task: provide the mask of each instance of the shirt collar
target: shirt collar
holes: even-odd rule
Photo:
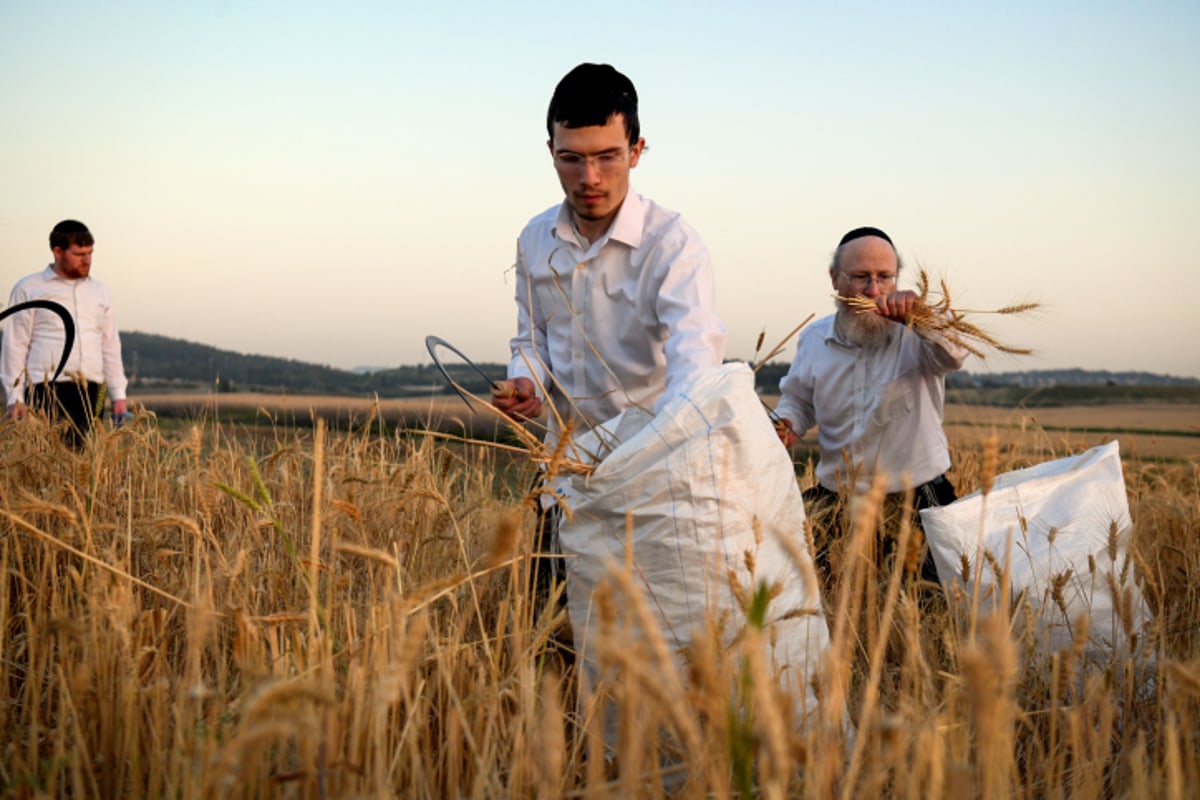
[[[48,264],[43,273],[44,280],[49,281],[56,280],[65,282],[69,280],[61,276],[55,271],[53,262]]]
[[[617,241],[636,249],[641,243],[644,231],[645,218],[643,198],[630,186],[617,214],[608,230],[597,243],[609,240]],[[559,240],[570,241],[576,239],[569,203],[564,200],[559,209],[555,225],[555,234]]]
[[[618,210],[617,215],[609,231],[610,239],[616,240],[636,249],[640,244],[643,237],[645,217],[643,199],[630,186],[624,201]]]
[[[82,279],[69,279],[61,276],[55,271],[53,262],[51,262],[42,273],[43,280],[50,281],[54,280],[73,283],[77,282],[90,280],[90,275]]]

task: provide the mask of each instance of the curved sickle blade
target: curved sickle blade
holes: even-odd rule
[[[23,310],[40,308],[53,312],[62,320],[65,334],[65,346],[58,366],[50,382],[57,380],[64,370],[72,350],[75,339],[75,327],[73,319],[67,309],[60,304],[53,301],[41,299],[34,299],[12,305],[0,312],[0,321],[15,313]]]
[[[437,347],[442,347],[450,351],[460,358],[464,363],[486,381],[493,390],[500,388],[499,384],[488,376],[463,353],[441,337],[431,335],[426,337],[426,347],[435,365],[449,384],[469,408],[474,409],[470,398],[450,375],[442,363],[436,351]]]

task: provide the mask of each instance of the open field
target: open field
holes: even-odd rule
[[[529,597],[533,513],[524,494],[535,471],[511,450],[378,428],[367,403],[354,407],[352,431],[304,425],[313,397],[260,413],[261,395],[246,403],[255,436],[223,394],[215,407],[177,422],[144,414],[73,453],[38,419],[0,425],[0,795],[18,797],[479,797],[654,797],[670,785],[683,797],[1185,798],[1200,781],[1200,474],[1194,462],[1128,455],[1123,469],[1134,527],[1113,573],[1100,575],[1122,620],[1135,582],[1154,612],[1130,651],[1085,658],[1082,645],[1044,652],[1026,599],[963,608],[909,580],[907,559],[879,566],[870,553],[879,536],[908,542],[914,529],[870,501],[857,506],[837,573],[825,576],[824,608],[833,634],[826,658],[810,667],[820,706],[802,720],[790,715],[797,677],[773,675],[753,645],[772,633],[749,624],[732,637],[713,619],[681,666],[657,639],[629,639],[618,616],[598,628],[602,651],[622,679],[591,693],[548,642],[562,623],[561,615],[534,613]],[[950,424],[958,490],[968,493],[999,472],[1072,452],[1076,442],[1046,428],[1043,410],[990,453],[956,434],[1007,421],[971,406],[965,425]],[[629,570],[617,566],[597,605],[619,597],[638,607]],[[619,736],[611,758],[601,758],[600,720],[603,709],[616,709]],[[738,586],[748,605],[771,594]],[[1149,422],[1168,431],[1191,422]]]
[[[1141,404],[1122,404],[1055,407],[1032,409],[1013,409],[998,407],[949,404],[947,418],[950,423],[1032,428],[1039,426],[1056,429],[1084,431],[1091,430],[1132,430],[1184,434],[1200,438],[1200,404]]]
[[[1200,404],[1154,404],[1142,403],[1038,408],[1032,410],[950,404],[946,408],[946,430],[951,441],[961,446],[977,446],[995,429],[1007,447],[1018,443],[1030,448],[1035,441],[1040,439],[1047,452],[1074,452],[1114,440],[1119,440],[1123,455],[1149,460],[1163,459],[1200,461]]]
[[[194,394],[173,393],[159,394],[130,394],[131,401],[160,415],[209,420],[230,418],[268,422],[278,419],[310,422],[314,416],[324,416],[334,421],[354,421],[360,423],[370,418],[381,416],[387,419],[410,421],[415,423],[472,416],[470,410],[457,395],[434,395],[424,398],[391,398],[377,399],[331,395],[289,395],[243,392],[228,393],[207,393]]]
[[[444,430],[487,438],[501,434],[508,426],[486,408],[475,412],[456,395],[435,395],[425,398],[396,398],[374,399],[327,395],[279,395],[259,393],[175,394],[130,394],[130,400],[136,406],[146,408],[164,419],[208,423],[217,422],[258,425],[311,427],[316,417],[324,418],[331,427],[402,428]]]
[[[1040,447],[1046,452],[1069,453],[1118,439],[1124,455],[1152,459],[1184,460],[1200,458],[1200,403],[1142,403],[1047,407],[1032,409],[956,404],[946,405],[946,427],[949,440],[964,447],[977,447],[995,429],[1005,446]],[[287,420],[308,424],[314,416],[324,416],[334,423],[344,424],[382,418],[390,424],[471,431],[473,435],[486,436],[504,428],[490,412],[472,413],[458,396],[374,400],[333,396],[285,396],[250,393],[210,394],[133,395],[133,401],[161,414],[199,419],[268,423]],[[765,396],[764,400],[772,407],[778,398]],[[811,442],[816,434],[810,433],[806,440]]]

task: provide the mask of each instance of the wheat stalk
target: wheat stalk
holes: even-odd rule
[[[993,314],[1006,316],[1026,313],[1041,308],[1040,302],[1017,303],[991,310],[960,309],[951,306],[951,295],[945,280],[939,281],[940,291],[933,294],[936,299],[931,299],[930,281],[926,269],[920,268],[917,284],[917,300],[907,319],[907,326],[924,335],[940,336],[982,359],[986,357],[983,347],[1014,355],[1031,355],[1032,349],[1005,345],[976,325],[966,320],[967,315]],[[879,310],[876,301],[860,294],[850,297],[835,295],[836,299],[842,301],[857,314],[875,313]]]
[[[812,320],[815,315],[810,313],[800,324],[796,326],[762,358],[758,358],[765,336],[765,329],[759,333],[754,353],[754,362],[751,368],[756,374],[762,366],[784,351],[787,344],[800,330]]]

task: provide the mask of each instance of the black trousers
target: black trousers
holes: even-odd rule
[[[836,538],[846,530],[846,494],[834,492],[818,484],[803,492],[807,515],[812,522],[814,546],[814,561],[822,580],[829,584],[831,573],[830,550]],[[915,488],[912,508],[916,513],[923,509],[946,505],[956,500],[957,496],[953,485],[943,474]],[[920,580],[938,583],[939,579],[931,550],[926,546],[920,569]],[[877,551],[881,565],[892,553],[896,544],[894,537],[884,537]],[[886,496],[884,508],[897,509],[903,505],[903,492]],[[919,514],[915,514],[916,529],[922,531]]]
[[[102,384],[89,381],[60,381],[52,383],[33,384],[28,391],[28,404],[30,408],[44,414],[52,421],[67,420],[67,427],[64,436],[68,444],[77,448],[81,446],[92,427],[94,419],[100,411]]]
[[[567,598],[565,588],[566,570],[558,535],[563,510],[556,503],[547,508],[542,506],[540,497],[535,492],[537,516],[532,553],[530,587],[533,615],[535,620],[549,612],[553,617],[567,610]],[[570,624],[559,624],[551,630],[544,652],[553,655],[564,670],[575,662],[573,637]],[[542,479],[540,475],[533,488],[537,489],[542,486]],[[552,596],[559,587],[563,588],[551,605]]]
[[[548,508],[543,507],[538,497],[536,527],[531,575],[534,615],[540,616],[548,604],[556,586],[565,583],[565,569],[558,540],[558,528],[562,511],[556,503]],[[565,591],[559,597],[555,607],[556,612],[566,606]]]

